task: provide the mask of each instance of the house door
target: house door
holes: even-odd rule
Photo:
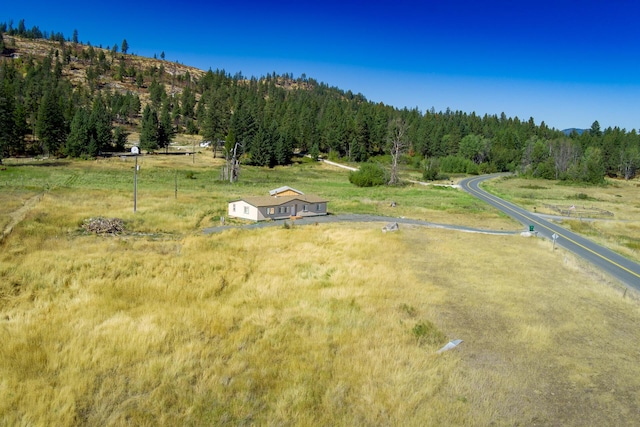
[[[297,204],[293,204],[295,205],[292,205],[292,216],[296,216],[297,206]]]

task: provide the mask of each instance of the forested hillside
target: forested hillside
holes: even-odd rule
[[[524,120],[504,114],[479,116],[472,112],[401,109],[368,101],[365,96],[336,88],[303,75],[299,77],[269,73],[259,78],[219,70],[206,72],[161,58],[145,58],[130,54],[126,39],[110,47],[95,46],[79,42],[77,31],[70,40],[59,33],[45,33],[34,27],[28,30],[22,20],[15,29],[12,24],[0,24],[0,48],[2,52],[0,71],[0,157],[34,155],[93,157],[109,152],[124,151],[129,133],[140,132],[140,149],[150,151],[166,149],[177,133],[197,134],[219,146],[228,155],[237,144],[245,163],[267,166],[288,164],[295,153],[301,152],[358,162],[391,153],[394,139],[390,133],[390,123],[402,127],[401,161],[422,168],[426,178],[436,178],[439,173],[515,171],[546,178],[601,182],[606,175],[633,178],[640,163],[640,138],[636,132],[617,128],[601,129],[596,121],[588,132],[567,135],[531,118]]]

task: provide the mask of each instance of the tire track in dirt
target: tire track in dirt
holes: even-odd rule
[[[40,201],[44,195],[44,193],[40,193],[30,198],[24,203],[22,207],[13,212],[9,214],[11,220],[3,230],[0,236],[0,242],[4,241],[4,240],[12,231],[26,216]]]

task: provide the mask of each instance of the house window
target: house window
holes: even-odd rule
[[[244,209],[244,214],[248,214],[247,215],[250,213],[250,209],[249,206],[245,206]]]
[[[308,212],[308,205],[304,204],[306,205],[303,205],[303,210],[304,212]]]
[[[273,215],[275,212],[275,208],[272,207],[267,209],[268,213],[269,214]]]
[[[234,213],[236,210],[236,204],[232,204],[232,209]]]
[[[316,206],[316,211],[320,211],[321,210],[321,206],[322,205],[318,204]]]

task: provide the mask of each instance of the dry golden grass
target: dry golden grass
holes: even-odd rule
[[[45,242],[26,234],[21,244],[39,249],[21,255],[19,266],[2,261],[3,297],[1,386],[4,397],[0,412],[6,423],[115,425],[132,424],[230,424],[353,425],[465,425],[512,424],[603,425],[613,421],[624,424],[633,420],[640,380],[636,367],[638,306],[610,288],[545,243],[521,238],[472,235],[443,230],[404,228],[400,233],[383,235],[374,224],[356,226],[332,225],[227,232],[219,235],[164,239],[120,237],[62,236]],[[434,352],[452,337],[466,340],[457,350],[439,356]],[[436,325],[426,336],[415,333],[417,324]],[[496,253],[478,253],[472,248],[489,245]],[[533,257],[546,268],[525,262]]]
[[[0,231],[5,229],[12,221],[12,216],[17,210],[21,208],[28,199],[29,193],[24,191],[20,191],[14,193],[11,198],[5,196],[6,202],[0,205]]]
[[[142,211],[132,214],[128,192],[117,184],[119,162],[71,163],[61,177],[51,176],[51,188],[0,247],[0,425],[421,425],[630,425],[637,421],[640,397],[638,303],[605,279],[546,241],[515,236],[494,236],[403,226],[399,232],[382,234],[379,224],[329,224],[231,231],[204,236],[195,225],[206,221],[205,206],[223,202],[230,187],[200,188],[206,166],[194,167],[200,178],[185,184],[177,201],[158,176],[177,166],[165,159],[153,166],[145,162],[141,173],[157,176],[159,184],[148,184]],[[117,236],[96,236],[81,232],[80,223],[85,217],[106,213],[124,218],[132,232]],[[114,188],[84,184],[82,172],[109,180]],[[465,340],[457,349],[438,355],[436,350],[454,337]]]

